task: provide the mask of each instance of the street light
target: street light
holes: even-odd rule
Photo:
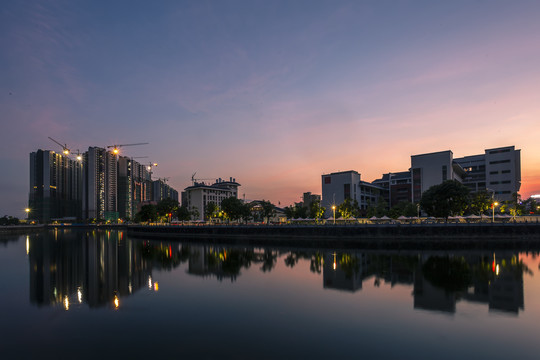
[[[333,214],[333,223],[335,226],[335,219],[336,221],[335,217],[335,214],[336,206],[334,205],[332,206]]]
[[[494,215],[495,207],[499,205],[499,203],[497,202],[493,202],[492,205],[492,223],[494,223]]]
[[[29,216],[30,208],[25,208],[26,215],[27,221],[29,218]]]

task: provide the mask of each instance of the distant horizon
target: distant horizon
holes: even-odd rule
[[[145,145],[122,148],[122,154],[158,163],[153,176],[170,178],[168,184],[180,192],[191,183],[191,175],[196,172],[199,178],[235,177],[241,185],[239,197],[289,204],[300,201],[303,192],[321,193],[321,174],[352,169],[359,172],[363,181],[372,182],[384,173],[408,170],[411,155],[450,150],[457,157],[483,153],[487,149],[512,145],[521,150],[521,197],[540,194],[540,66],[540,37],[540,2],[531,0],[476,2],[465,1],[361,2],[353,0],[319,1],[248,0],[179,2],[172,0],[155,2],[105,1],[75,2],[61,0],[20,2],[7,0],[0,13],[0,42],[2,130],[0,134],[0,164],[5,174],[0,178],[0,213],[23,218],[29,191],[29,153],[40,148],[59,151],[49,136],[77,152],[92,146],[149,142]]]

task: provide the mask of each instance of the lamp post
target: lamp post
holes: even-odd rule
[[[335,226],[336,217],[335,219],[335,214],[336,206],[334,205],[332,206],[333,214],[333,223]]]
[[[494,214],[496,203],[497,205],[499,204],[495,202],[495,197],[494,199],[495,194],[495,190],[487,188],[486,187],[486,191],[491,191],[492,193],[492,205],[491,203],[492,209],[492,223],[494,223]]]
[[[25,208],[26,215],[26,219],[28,222],[29,218],[30,208]]]
[[[492,202],[492,223],[494,223],[494,215],[495,207],[499,205],[498,202],[494,202],[496,201]]]

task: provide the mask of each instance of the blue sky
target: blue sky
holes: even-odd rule
[[[522,149],[522,194],[540,193],[540,147],[539,143],[540,87],[540,1],[316,1],[5,1],[0,11],[0,85],[0,105],[2,120],[0,163],[5,171],[0,179],[0,213],[21,216],[28,197],[28,154],[37,148],[59,150],[48,135],[81,151],[89,147],[148,141],[150,145],[124,148],[124,155],[145,157],[160,164],[154,175],[170,178],[170,184],[179,190],[189,185],[193,171],[205,178],[236,177],[248,199],[266,199],[286,205],[298,200],[304,191],[320,192],[320,175],[327,172],[353,169],[361,172],[363,180],[372,181],[384,172],[408,170],[411,154],[452,149],[456,157],[480,153],[486,148],[514,145]]]

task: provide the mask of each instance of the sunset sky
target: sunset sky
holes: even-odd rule
[[[372,181],[385,172],[408,170],[411,155],[451,149],[456,157],[483,153],[486,148],[514,145],[521,150],[523,199],[540,192],[540,1],[293,1],[216,1],[3,1],[0,10],[0,114],[1,118],[0,145],[0,215],[23,217],[28,198],[29,153],[38,149],[61,150],[46,137],[50,136],[81,152],[92,146],[145,142],[150,145],[123,148],[125,156],[149,156],[146,160],[159,163],[154,177],[170,177],[169,183],[180,192],[189,184],[193,173],[202,178],[235,177],[247,199],[266,199],[284,206],[299,200],[305,190],[321,194],[321,173],[357,169],[364,181]]]

